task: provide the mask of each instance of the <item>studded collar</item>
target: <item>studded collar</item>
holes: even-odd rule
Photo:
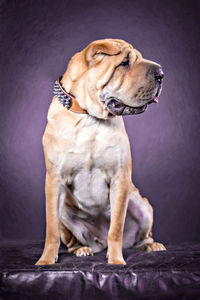
[[[64,107],[73,112],[83,114],[88,114],[88,113],[85,109],[81,108],[76,99],[73,95],[65,90],[61,83],[62,77],[62,76],[58,78],[54,84],[54,88],[53,91],[54,95],[61,104],[63,104]]]

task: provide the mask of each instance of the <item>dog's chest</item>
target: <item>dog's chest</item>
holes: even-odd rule
[[[69,131],[57,131],[56,136],[56,144],[59,144],[59,147],[54,147],[54,151],[51,153],[51,157],[62,181],[68,186],[78,205],[81,209],[93,211],[93,215],[106,207],[108,203],[109,193],[109,184],[112,177],[116,173],[122,159],[125,145],[124,140],[124,136],[121,132],[121,127],[119,123],[97,121],[92,118],[85,118],[74,128]]]

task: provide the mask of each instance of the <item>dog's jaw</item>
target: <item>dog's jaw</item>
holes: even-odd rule
[[[114,98],[112,98],[108,100],[106,106],[107,104],[107,107],[108,111],[112,113],[114,115],[118,115],[116,116],[123,115],[133,115],[142,113],[146,110],[147,106],[147,104],[143,105],[139,107],[133,107],[126,105],[119,100]]]

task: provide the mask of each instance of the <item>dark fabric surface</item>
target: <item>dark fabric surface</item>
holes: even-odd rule
[[[195,244],[167,245],[167,251],[160,252],[146,253],[137,250],[127,249],[123,251],[127,266],[111,265],[106,264],[106,250],[91,257],[77,257],[67,253],[65,248],[61,247],[59,254],[59,259],[57,265],[43,266],[34,266],[42,251],[42,244],[32,243],[19,245],[9,244],[4,244],[0,250],[0,295],[1,299],[85,299],[89,300],[92,299],[200,299],[200,244]]]

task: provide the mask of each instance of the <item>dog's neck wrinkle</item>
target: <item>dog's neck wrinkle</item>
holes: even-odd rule
[[[99,94],[97,99],[97,95],[92,95],[88,93],[87,88],[85,85],[85,81],[81,81],[83,82],[81,84],[79,80],[72,80],[70,74],[69,75],[67,71],[63,76],[61,81],[62,85],[67,92],[73,94],[76,99],[81,108],[82,108],[87,111],[89,115],[95,118],[103,120],[111,120],[108,117],[109,112],[104,108],[104,102],[100,100],[102,99],[101,98]],[[81,95],[81,97],[78,96]]]
[[[72,80],[70,79],[71,78],[65,75],[63,75],[61,82],[62,85],[67,92],[73,94],[76,99],[76,96],[73,91],[72,88]]]
[[[75,97],[81,108],[87,110],[88,114],[92,117],[104,119],[105,118],[102,118],[103,114],[103,108],[101,103],[98,103],[98,100],[94,101],[94,97],[88,93],[86,88],[82,83],[82,87],[77,81],[73,82],[69,76],[64,75],[61,81],[61,82],[63,86],[67,92],[72,94]],[[95,102],[97,108],[98,105],[98,110],[100,110],[100,112],[98,116],[97,117],[96,112],[91,111],[92,103]],[[77,93],[79,95],[81,95],[81,97],[77,97]]]

